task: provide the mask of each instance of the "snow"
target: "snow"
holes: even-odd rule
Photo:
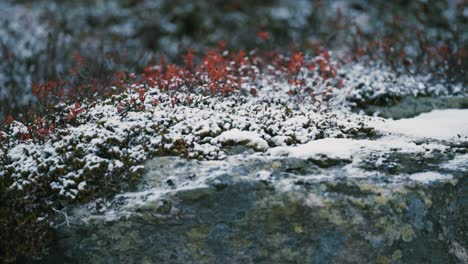
[[[214,142],[227,143],[231,142],[240,143],[247,142],[247,146],[250,146],[260,150],[265,150],[269,147],[267,142],[260,137],[255,133],[248,131],[242,131],[238,129],[231,129],[233,130],[226,131],[222,133],[214,139]]]
[[[312,208],[315,207],[322,207],[325,205],[323,199],[319,196],[313,193],[309,193],[305,200],[304,201],[304,205]]]
[[[446,163],[442,165],[442,168],[446,169],[462,171],[468,171],[468,154],[462,154],[464,155],[459,155],[457,156],[453,159]]]
[[[423,172],[419,173],[411,174],[409,177],[411,180],[423,183],[430,183],[434,181],[448,180],[452,179],[452,175],[444,175],[437,172]]]
[[[449,85],[444,83],[431,83],[431,75],[418,75],[398,74],[389,67],[379,66],[370,66],[358,63],[354,64],[346,65],[340,69],[340,74],[344,74],[346,86],[349,88],[346,100],[365,102],[370,99],[375,99],[381,97],[385,98],[409,96],[425,96],[462,95],[466,93],[466,89],[461,88],[460,84]]]
[[[350,159],[353,153],[355,153],[366,146],[369,142],[368,140],[359,140],[336,138],[327,138],[325,139],[321,139],[309,142],[309,143],[297,146],[291,147],[279,147],[271,149],[269,152],[272,156],[285,156],[299,158],[310,158],[315,157],[321,155],[325,155],[329,157],[341,159]]]
[[[174,154],[183,155],[187,158],[202,160],[221,160],[229,158],[225,147],[229,144],[243,144],[257,151],[265,152],[263,157],[274,158],[286,156],[304,159],[325,157],[350,160],[354,163],[362,162],[372,153],[380,154],[393,152],[430,154],[433,150],[445,151],[448,147],[436,140],[465,140],[468,136],[468,110],[438,110],[414,118],[395,121],[361,115],[350,111],[354,100],[377,97],[381,95],[396,95],[401,96],[411,94],[442,93],[448,89],[445,85],[427,85],[428,76],[398,76],[386,68],[353,64],[342,68],[340,73],[345,77],[345,87],[333,91],[333,99],[325,110],[313,104],[309,97],[301,98],[287,97],[288,92],[293,88],[287,80],[259,72],[255,82],[246,83],[244,89],[254,87],[258,92],[256,97],[249,96],[241,89],[231,96],[222,98],[206,96],[195,93],[173,91],[169,94],[155,87],[145,87],[134,84],[124,93],[98,102],[91,108],[84,102],[81,107],[88,110],[78,116],[79,126],[69,125],[59,128],[44,142],[22,141],[18,139],[20,133],[27,133],[27,126],[16,121],[1,135],[13,139],[0,155],[0,177],[7,172],[15,181],[10,187],[20,189],[52,174],[56,176],[48,182],[59,195],[73,198],[82,190],[96,188],[92,184],[97,181],[93,177],[125,178],[128,173],[140,173],[144,171],[142,163],[155,155]],[[117,105],[138,97],[137,91],[144,87],[148,96],[142,104],[145,110],[129,110],[124,117],[119,114]],[[375,128],[381,137],[376,139],[355,139],[355,130]],[[173,98],[187,98],[197,104],[171,104]],[[322,82],[313,91],[319,94],[328,91]],[[433,140],[422,144],[415,141],[422,138]],[[258,177],[262,179],[270,178],[263,171]],[[323,173],[324,178],[335,177],[334,172],[329,174]],[[306,78],[306,84],[312,86],[313,78]],[[345,167],[351,173],[354,165]],[[367,175],[366,173],[354,171],[356,175]],[[157,106],[152,105],[154,98],[159,102]],[[376,162],[381,164],[384,159],[380,157]]]
[[[384,162],[386,153],[406,153],[429,156],[433,153],[445,152],[451,148],[442,141],[447,140],[451,142],[460,140],[466,142],[468,134],[468,110],[459,110],[449,109],[447,110],[437,110],[414,117],[395,121],[376,118],[369,121],[370,125],[376,127],[377,131],[381,133],[381,137],[374,140],[366,139],[338,138],[326,138],[311,141],[305,144],[290,146],[283,146],[271,148],[266,152],[269,157],[285,157],[304,159],[322,159],[327,158],[343,160],[347,160],[352,163],[344,166],[345,175],[360,177],[369,177],[375,174],[359,170],[359,164],[366,161],[372,156],[376,157],[373,162],[377,166],[381,166]],[[434,171],[414,174],[408,177],[412,180],[427,183],[437,180],[453,179],[451,175],[444,175]],[[466,154],[456,156],[453,160],[441,166],[441,169],[466,170],[468,159]],[[333,173],[327,173],[323,176],[333,177]],[[430,140],[421,142],[421,139]]]
[[[84,182],[79,183],[77,188],[78,188],[79,191],[85,190],[86,186],[86,181],[82,181]]]
[[[459,134],[464,141],[468,133],[467,117],[468,110],[438,110],[409,119],[389,120],[352,113],[342,109],[323,113],[314,112],[305,107],[290,110],[287,114],[283,102],[276,103],[266,102],[261,99],[223,99],[211,98],[207,99],[193,94],[194,100],[204,100],[205,103],[195,107],[181,105],[174,107],[163,101],[153,109],[150,103],[152,98],[148,96],[146,105],[150,111],[129,112],[124,119],[120,116],[111,101],[105,101],[88,110],[81,118],[91,120],[76,127],[71,126],[52,136],[44,143],[25,142],[17,141],[8,148],[6,154],[11,162],[5,168],[13,168],[12,177],[16,179],[11,187],[20,188],[24,185],[36,182],[38,178],[52,172],[65,171],[50,183],[52,188],[58,190],[60,195],[73,197],[84,188],[91,188],[90,181],[84,175],[91,170],[101,171],[100,177],[111,177],[116,173],[140,173],[144,167],[140,164],[148,158],[150,150],[169,150],[176,147],[175,139],[185,143],[189,158],[210,160],[225,159],[227,156],[222,147],[227,144],[243,144],[256,150],[265,151],[265,156],[273,158],[286,156],[303,159],[326,157],[336,159],[350,160],[354,163],[362,162],[372,153],[378,154],[394,152],[405,153],[422,153],[428,156],[433,150],[444,151],[449,147],[436,140],[458,139]],[[374,127],[382,137],[375,139],[353,139],[349,131],[363,127]],[[83,168],[71,170],[66,165],[68,160],[75,160],[83,164]],[[23,124],[16,122],[11,126],[11,132],[14,136],[25,128]],[[150,92],[159,98],[166,96],[151,88]],[[423,143],[415,141],[421,138],[429,138],[433,141]],[[38,167],[47,167],[47,172],[39,172]],[[376,163],[382,163],[383,157],[376,158]],[[315,139],[319,133],[322,139]],[[101,155],[104,148],[107,155]],[[86,181],[88,185],[79,185]]]
[[[418,144],[411,142],[404,138],[392,136],[386,136],[376,140],[372,140],[364,139],[360,140],[347,138],[330,138],[315,140],[303,145],[284,147],[278,147],[270,149],[268,152],[271,156],[285,156],[304,159],[320,157],[324,155],[330,158],[348,160],[355,158],[359,155],[368,154],[372,152],[379,152],[398,151],[402,153],[421,152],[427,152],[434,149],[443,150],[447,148],[443,145],[426,143],[427,144]]]
[[[442,140],[446,140],[462,138],[468,138],[468,109],[450,109],[446,110],[434,110],[428,113],[424,113],[416,117],[387,122],[381,125],[378,129],[384,132],[398,134],[402,136],[417,138],[425,138]]]
[[[265,181],[269,179],[271,175],[271,173],[265,170],[262,170],[258,172],[256,176],[261,180],[265,180]]]

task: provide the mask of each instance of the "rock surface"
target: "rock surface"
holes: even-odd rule
[[[399,119],[413,117],[421,113],[429,112],[435,109],[449,109],[451,108],[464,109],[468,108],[468,97],[441,97],[437,98],[425,97],[405,97],[397,104],[391,107],[387,106],[367,106],[364,110],[368,115],[377,114],[382,117],[387,118]]]
[[[445,137],[429,132],[416,135],[395,132],[393,122],[375,128],[380,137],[373,139],[322,139],[294,147],[277,147],[263,153],[242,153],[216,161],[185,160],[177,157],[160,157],[146,163],[144,177],[138,186],[109,200],[78,207],[68,212],[70,227],[63,225],[58,228],[60,236],[46,262],[53,263],[302,263],[468,263],[468,232],[467,228],[468,210],[468,147],[466,137]],[[423,126],[421,118],[412,120]],[[464,131],[452,130],[463,135]]]

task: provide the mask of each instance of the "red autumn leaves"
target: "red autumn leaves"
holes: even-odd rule
[[[173,107],[180,103],[189,104],[193,103],[190,94],[202,94],[208,96],[227,96],[242,90],[254,97],[258,96],[258,87],[254,84],[261,74],[272,75],[277,80],[287,80],[291,85],[289,96],[302,97],[310,97],[314,103],[320,95],[310,83],[310,78],[326,85],[326,90],[320,90],[323,95],[319,102],[330,100],[333,88],[343,88],[343,80],[337,76],[337,70],[338,64],[331,59],[330,53],[326,50],[321,50],[316,57],[307,58],[300,52],[296,52],[289,56],[284,55],[276,51],[261,52],[254,50],[250,52],[228,50],[225,42],[220,42],[217,48],[201,54],[190,48],[182,57],[183,65],[167,63],[165,57],[161,56],[157,64],[148,65],[140,75],[117,70],[109,81],[98,80],[86,77],[87,65],[84,58],[78,53],[74,54],[75,67],[64,76],[62,80],[54,81],[50,80],[32,85],[32,92],[39,101],[37,115],[40,120],[31,122],[30,133],[23,135],[24,139],[36,138],[43,139],[57,126],[53,123],[44,121],[48,119],[59,120],[47,115],[53,115],[57,104],[73,105],[62,111],[62,123],[67,122],[72,125],[77,125],[79,115],[87,110],[81,104],[91,105],[100,98],[105,98],[117,92],[136,90],[136,97],[130,97],[128,102],[117,102],[119,112],[124,113],[131,110],[142,111],[146,109],[145,104],[148,88],[156,88],[170,95],[170,102]],[[259,32],[257,37],[263,40],[268,40],[271,36],[266,32]],[[161,98],[152,98],[152,104],[155,108],[160,102]],[[14,121],[12,117],[7,120],[10,124]],[[180,93],[187,93],[187,95],[180,96]]]

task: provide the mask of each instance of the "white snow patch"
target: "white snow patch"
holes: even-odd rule
[[[456,157],[445,164],[444,164],[440,167],[447,169],[464,171],[468,171],[468,154],[466,154],[457,156]]]
[[[312,208],[315,207],[323,207],[324,205],[324,203],[321,197],[313,193],[309,193],[305,200],[304,201],[304,205]]]
[[[271,175],[271,173],[270,172],[265,170],[262,170],[258,172],[256,176],[261,180],[265,180],[265,181],[269,179]]]
[[[221,143],[231,142],[230,141],[238,143],[247,142],[247,146],[250,146],[260,150],[264,150],[268,149],[268,143],[263,139],[256,133],[248,131],[242,131],[238,129],[231,129],[233,130],[226,131],[222,133],[218,136],[214,140]]]
[[[329,157],[337,158],[342,159],[350,159],[352,154],[358,151],[362,148],[367,144],[369,140],[358,140],[339,138],[326,138],[309,142],[309,143],[293,147],[277,147],[270,150],[269,153],[273,156],[286,156],[298,158],[309,158],[314,157],[320,155],[325,155]]]
[[[420,173],[416,173],[409,176],[409,179],[420,182],[425,183],[429,183],[435,181],[444,180],[448,180],[452,179],[452,176],[450,175],[444,175],[437,172],[422,172]]]
[[[355,158],[355,155],[366,154],[373,152],[398,151],[403,153],[422,152],[426,152],[435,149],[444,150],[446,147],[442,145],[434,144],[424,144],[418,145],[412,142],[407,141],[405,138],[390,136],[386,136],[377,140],[368,140],[366,139],[360,140],[345,138],[328,138],[312,141],[306,144],[289,147],[278,147],[270,149],[268,153],[273,156],[285,156],[297,158],[312,158],[324,155],[331,158],[344,159],[350,159]]]
[[[81,191],[85,189],[87,184],[86,181],[84,181],[78,184],[78,190]]]
[[[428,138],[441,140],[445,140],[461,138],[468,138],[468,109],[448,109],[446,110],[434,110],[431,112],[422,114],[413,118],[394,120],[382,123],[378,129],[384,132],[393,133],[414,138]]]

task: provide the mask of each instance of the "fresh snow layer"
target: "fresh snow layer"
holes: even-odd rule
[[[285,156],[297,158],[311,158],[320,155],[325,155],[329,157],[343,159],[349,159],[353,156],[351,155],[371,144],[371,140],[357,140],[341,138],[328,138],[324,139],[321,139],[309,142],[309,143],[297,146],[287,147],[279,147],[271,149],[269,152],[272,156]]]
[[[132,87],[129,93],[96,104],[78,117],[83,123],[78,126],[68,126],[51,135],[44,143],[18,140],[12,141],[0,153],[0,160],[9,161],[0,170],[0,177],[8,170],[16,181],[10,186],[20,189],[35,182],[45,176],[58,173],[57,177],[50,178],[50,186],[61,195],[74,199],[80,191],[93,188],[90,171],[104,172],[101,177],[112,177],[142,170],[141,164],[153,155],[176,150],[180,147],[184,147],[184,154],[193,159],[218,160],[226,159],[228,155],[223,148],[225,144],[243,144],[265,152],[262,156],[273,157],[287,156],[306,159],[325,156],[331,158],[351,160],[350,168],[367,159],[370,154],[383,154],[393,152],[428,154],[434,149],[443,151],[449,147],[438,139],[468,141],[468,110],[438,110],[412,118],[397,121],[356,114],[344,108],[331,107],[330,111],[318,112],[308,104],[293,105],[279,99],[290,88],[279,84],[275,86],[265,84],[262,98],[238,97],[218,99],[190,93],[193,102],[200,102],[193,105],[172,105],[171,96],[160,92],[157,88],[149,88],[148,96],[143,103],[145,111],[130,111],[123,115],[119,113],[116,101],[137,97],[138,86]],[[374,129],[382,136],[376,140],[351,138],[362,128]],[[15,121],[10,127],[9,137],[18,138],[20,134],[28,132],[27,126]],[[72,160],[83,163],[83,168],[77,170],[71,165]],[[422,138],[434,139],[423,144],[414,141]],[[154,99],[158,100],[158,104],[154,106]],[[365,175],[359,171],[354,175]],[[275,99],[269,101],[263,98]]]
[[[435,110],[431,112],[422,114],[417,117],[386,122],[379,128],[382,132],[392,133],[415,138],[427,138],[441,140],[447,140],[455,138],[468,138],[468,109],[449,109],[447,110]]]
[[[251,146],[255,148],[260,150],[264,150],[268,149],[268,142],[263,139],[257,134],[253,132],[247,131],[242,131],[238,129],[231,129],[233,130],[226,131],[217,136],[214,141],[216,142],[225,143],[233,142],[236,143],[242,143],[246,142],[247,146]]]
[[[273,156],[285,156],[297,158],[312,158],[324,155],[330,158],[343,159],[349,159],[356,158],[356,155],[363,154],[367,154],[371,152],[379,152],[398,151],[404,153],[419,152],[423,152],[435,149],[444,150],[445,146],[437,144],[418,144],[408,141],[404,138],[392,136],[387,136],[377,140],[370,140],[366,139],[360,140],[345,138],[329,138],[312,141],[306,144],[289,147],[279,147],[270,149],[269,154]]]
[[[463,154],[465,155],[460,155],[455,157],[455,158],[443,165],[442,164],[442,168],[447,169],[463,171],[468,171],[468,154]]]
[[[422,114],[417,117],[399,120],[390,120],[386,122],[381,122],[377,121],[373,124],[384,136],[376,140],[363,139],[359,140],[347,138],[328,138],[311,141],[305,144],[295,146],[279,147],[270,149],[268,153],[273,156],[285,156],[299,158],[312,158],[324,155],[331,158],[344,159],[351,159],[356,155],[360,153],[379,152],[397,150],[400,152],[423,152],[428,150],[437,149],[444,150],[446,146],[439,144],[417,144],[412,140],[421,138],[439,140],[447,140],[468,137],[468,109],[460,110],[449,109],[451,110],[435,110],[429,113]]]

